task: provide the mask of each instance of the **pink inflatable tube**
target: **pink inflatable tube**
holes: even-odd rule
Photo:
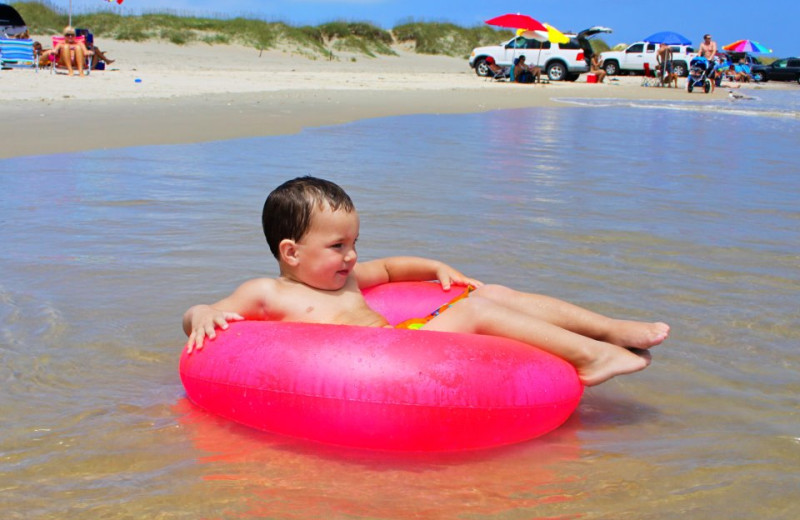
[[[189,399],[208,411],[255,428],[326,443],[373,449],[412,451],[453,451],[486,448],[527,440],[551,431],[563,423],[578,405],[583,389],[572,366],[560,359],[519,342],[488,336],[395,329],[297,323],[251,321],[234,323],[200,351],[181,357],[180,374]],[[394,324],[412,317],[421,317],[455,297],[463,288],[443,292],[437,283],[390,283],[363,291],[370,305]]]

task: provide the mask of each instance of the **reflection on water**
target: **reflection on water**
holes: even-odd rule
[[[6,247],[0,254],[0,454],[0,508],[10,518],[261,518],[672,518],[678,510],[692,517],[796,519],[800,436],[797,419],[798,371],[798,181],[793,155],[798,123],[790,118],[610,106],[599,108],[544,108],[471,115],[399,117],[312,130],[300,135],[193,145],[137,148],[0,161],[1,219]],[[391,455],[320,446],[242,428],[196,410],[186,402],[177,373],[181,312],[192,303],[216,299],[247,278],[277,273],[258,226],[264,195],[280,182],[306,172],[330,178],[348,189],[362,214],[361,259],[401,253],[436,256],[482,279],[558,296],[609,314],[670,321],[674,332],[668,343],[655,349],[652,368],[587,391],[577,412],[564,427],[541,439],[501,449],[456,455]]]
[[[225,473],[207,473],[203,476],[211,488],[235,488],[237,495],[248,498],[233,504],[221,516],[238,516],[258,518],[271,515],[280,518],[321,518],[333,516],[371,517],[377,513],[384,518],[444,518],[456,511],[463,515],[495,515],[510,511],[530,511],[544,504],[575,500],[564,493],[564,484],[553,468],[578,457],[576,431],[579,421],[575,418],[545,440],[495,450],[460,454],[393,454],[324,446],[253,431],[206,415],[184,400],[176,404],[176,412],[199,453],[203,453],[200,462]],[[518,474],[521,466],[528,468],[524,474]]]

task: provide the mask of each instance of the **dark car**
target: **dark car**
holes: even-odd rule
[[[791,57],[778,60],[769,65],[753,65],[751,68],[751,73],[754,80],[758,82],[765,82],[770,80],[777,81],[796,81],[800,85],[800,58]]]

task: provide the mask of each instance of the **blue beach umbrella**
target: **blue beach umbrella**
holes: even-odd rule
[[[678,33],[670,31],[661,31],[653,34],[642,40],[651,43],[661,43],[669,45],[691,45],[692,41]]]

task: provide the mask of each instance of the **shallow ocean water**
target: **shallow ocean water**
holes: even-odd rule
[[[0,254],[0,506],[5,518],[497,518],[797,518],[800,457],[798,318],[800,309],[800,172],[795,157],[798,129],[798,91],[756,92],[760,99],[745,103],[703,101],[700,93],[679,104],[571,100],[571,108],[541,108],[452,116],[405,116],[309,130],[297,135],[175,146],[158,146],[12,159],[0,162],[1,219],[6,247]],[[386,454],[324,446],[254,431],[205,414],[186,401],[176,368],[183,340],[179,318],[190,304],[217,299],[248,278],[277,273],[259,228],[264,196],[282,181],[305,173],[331,178],[349,191],[361,213],[361,259],[404,253],[439,257],[477,278],[556,296],[610,315],[670,322],[672,338],[654,350],[651,368],[587,390],[576,414],[553,434],[514,446],[463,454]]]

